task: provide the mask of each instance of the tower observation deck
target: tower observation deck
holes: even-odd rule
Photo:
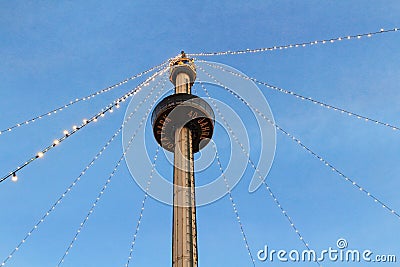
[[[175,93],[163,99],[156,107],[153,111],[152,118],[153,132],[156,140],[166,150],[174,153],[173,192],[173,218],[172,241],[172,267],[196,267],[198,263],[197,238],[196,215],[195,192],[194,166],[193,155],[208,144],[212,136],[214,127],[214,114],[212,109],[207,102],[197,96],[191,94],[191,88],[196,78],[196,68],[193,59],[187,58],[183,50],[181,54],[182,55],[170,61],[170,81],[175,85]]]

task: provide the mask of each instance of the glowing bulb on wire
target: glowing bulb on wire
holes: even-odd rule
[[[18,181],[18,177],[15,172],[12,174],[12,176],[11,180],[14,182],[17,182]]]

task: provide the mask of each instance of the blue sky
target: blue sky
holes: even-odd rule
[[[220,1],[133,2],[89,1],[81,2],[3,1],[0,5],[0,128],[3,129],[106,87],[160,63],[184,50],[188,52],[222,51],[283,45],[400,27],[400,4],[396,1]],[[243,55],[210,57],[205,59],[229,65],[252,77],[366,116],[399,126],[400,36],[398,32],[373,37],[302,48]],[[276,156],[267,180],[274,192],[312,248],[318,251],[335,246],[338,238],[346,238],[351,249],[369,249],[378,254],[395,254],[400,261],[399,231],[400,220],[326,167],[285,136],[278,132]],[[400,210],[399,190],[399,132],[338,113],[275,91],[259,87],[268,101],[277,123],[395,210]],[[18,173],[20,178],[17,184],[9,181],[0,184],[0,261],[4,259],[85,167],[121,124],[127,104],[120,109],[84,129]],[[144,194],[132,179],[123,163],[62,266],[105,266],[125,264]],[[20,249],[6,265],[19,267],[56,266],[122,152],[122,142],[119,136],[76,187]],[[0,170],[5,174],[60,136],[63,131],[89,117],[143,80],[138,79],[90,101],[82,102],[60,113],[0,136]],[[242,180],[232,193],[238,208],[253,256],[266,245],[273,249],[303,250],[304,246],[264,188],[250,194],[247,190],[253,170],[249,166]],[[199,266],[251,266],[229,198],[225,197],[214,203],[198,209]],[[130,266],[164,266],[170,264],[172,207],[148,198]],[[218,166],[213,165],[198,178],[216,175]],[[310,266],[310,263],[285,263],[274,262],[273,266]],[[170,166],[160,157],[160,167],[167,174]],[[349,266],[343,263],[324,262],[322,266]],[[368,266],[395,266],[391,264],[364,263]],[[271,266],[272,263],[256,261],[256,266]],[[240,105],[232,99],[224,98],[229,105]],[[249,121],[249,129],[255,126]]]

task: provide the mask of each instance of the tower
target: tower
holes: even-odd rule
[[[174,153],[173,190],[173,218],[172,241],[172,267],[197,267],[198,260],[195,193],[194,162],[194,154],[207,145],[213,133],[214,125],[214,114],[211,107],[203,99],[191,94],[191,88],[196,78],[196,68],[193,59],[187,58],[183,50],[181,54],[182,55],[170,61],[170,81],[175,85],[175,93],[165,98],[157,105],[152,114],[153,130],[154,135],[158,143],[166,150]]]

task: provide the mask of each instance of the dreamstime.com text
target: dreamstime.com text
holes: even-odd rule
[[[336,241],[337,248],[330,247],[319,252],[309,249],[300,251],[296,250],[286,251],[288,250],[279,250],[269,249],[267,245],[262,249],[257,252],[257,257],[259,261],[263,262],[267,261],[271,262],[275,261],[286,262],[322,262],[326,261],[337,262],[370,262],[393,263],[397,261],[396,255],[390,254],[376,254],[372,251],[368,249],[364,250],[352,249],[347,249],[348,244],[346,239],[341,238]]]

